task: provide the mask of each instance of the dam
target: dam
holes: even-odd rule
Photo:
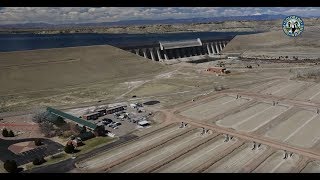
[[[148,59],[161,62],[176,59],[185,59],[194,60],[203,59],[209,57],[219,57],[220,53],[222,50],[232,38],[226,39],[202,40],[199,38],[195,39],[176,41],[160,41],[157,43],[140,45],[136,46],[132,45],[130,46],[126,46],[118,47],[124,50],[131,52]]]

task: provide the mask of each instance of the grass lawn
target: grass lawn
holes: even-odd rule
[[[63,152],[64,153],[62,153],[59,155],[58,155],[54,158],[51,156],[45,158],[46,162],[40,165],[35,166],[35,164],[34,166],[32,162],[31,162],[25,165],[25,168],[28,170],[33,169],[31,168],[37,167],[44,166],[57,163],[68,159],[72,156],[68,154],[67,154]]]
[[[4,167],[4,163],[2,162],[0,162],[0,173],[6,173],[8,172],[4,169],[3,165]]]
[[[84,141],[84,145],[76,148],[81,151],[79,151],[79,152],[74,155],[76,156],[80,156],[78,155],[83,154],[89,152],[89,151],[107,144],[112,142],[116,140],[117,140],[117,138],[105,137],[97,137]]]
[[[105,137],[97,137],[84,141],[84,145],[76,148],[81,151],[78,151],[80,152],[73,154],[76,156],[86,153],[96,148],[98,148],[102,146],[117,140],[117,138]],[[45,160],[48,161],[44,163],[36,166],[31,162],[25,165],[25,169],[29,170],[35,167],[45,166],[48,165],[60,162],[68,159],[72,157],[74,155],[70,154],[66,154],[65,152],[63,152],[55,158],[52,158],[52,156],[46,157]],[[1,167],[0,169],[0,173],[2,171]],[[3,168],[3,165],[2,166]]]

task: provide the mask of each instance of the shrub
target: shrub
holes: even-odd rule
[[[35,139],[34,142],[36,146],[38,146],[42,145],[42,143],[41,139]]]
[[[2,131],[3,138],[4,137],[8,137],[8,131],[5,127]]]
[[[41,157],[39,160],[39,158],[35,158],[33,161],[33,165],[40,165],[44,163],[45,162],[47,161],[43,158],[45,157]]]
[[[70,123],[70,129],[74,134],[78,135],[81,131],[81,129],[78,124]]]
[[[33,161],[33,165],[40,165],[41,164],[39,159],[37,158],[36,157]]]
[[[86,126],[83,126],[80,132],[80,134],[88,132],[87,131],[87,130]]]
[[[11,172],[16,172],[17,171],[17,167],[18,167],[16,162],[13,160],[6,160],[4,164],[4,169],[8,172],[13,173]]]
[[[70,131],[65,131],[62,133],[62,137],[67,138],[73,135],[74,134]]]
[[[41,156],[40,161],[41,165],[42,164],[46,162],[46,161],[43,156],[42,158]]]
[[[11,129],[8,133],[8,137],[14,137],[15,136],[12,130]]]
[[[66,121],[64,120],[65,119],[60,116],[57,116],[59,117],[55,117],[57,118],[53,120],[53,123],[60,127],[61,126],[65,125],[66,123]]]
[[[74,152],[75,148],[72,144],[73,143],[69,143],[65,146],[64,151],[69,154]]]
[[[54,127],[52,123],[48,122],[42,122],[44,123],[40,123],[40,131],[47,137],[51,137],[55,135],[55,133],[51,133],[54,131]]]

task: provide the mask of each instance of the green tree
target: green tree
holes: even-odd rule
[[[13,160],[6,160],[4,164],[4,169],[8,172],[12,173],[17,171],[17,167],[18,167],[16,162]]]
[[[35,139],[34,142],[36,146],[38,146],[42,145],[42,143],[41,139]]]
[[[65,125],[66,123],[66,121],[64,120],[65,119],[60,116],[59,115],[56,119],[56,120],[53,121],[53,123],[60,127],[61,126]]]
[[[67,144],[64,149],[65,152],[69,154],[74,152],[75,148],[72,144],[73,143],[67,143]]]
[[[87,131],[87,130],[86,126],[83,126],[80,132],[82,135],[82,133],[86,133]]]
[[[34,164],[32,165],[40,165],[41,164],[39,159],[37,158],[35,158],[32,163]]]
[[[8,137],[8,131],[5,127],[2,131],[3,138],[4,137]]]
[[[43,158],[45,157],[40,157],[42,158],[36,158],[33,160],[33,164],[36,165],[40,165],[44,163],[45,162],[47,161]]]
[[[8,137],[14,137],[15,136],[12,130],[11,129],[8,133]]]

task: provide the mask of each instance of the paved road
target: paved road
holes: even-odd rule
[[[76,169],[75,165],[73,165],[77,162],[82,160],[93,156],[97,154],[112,148],[118,145],[140,137],[133,135],[126,135],[120,137],[119,140],[116,141],[101,147],[82,155],[81,155],[75,159],[70,159],[54,164],[46,166],[35,168],[29,171],[24,171],[24,173],[65,173]]]

